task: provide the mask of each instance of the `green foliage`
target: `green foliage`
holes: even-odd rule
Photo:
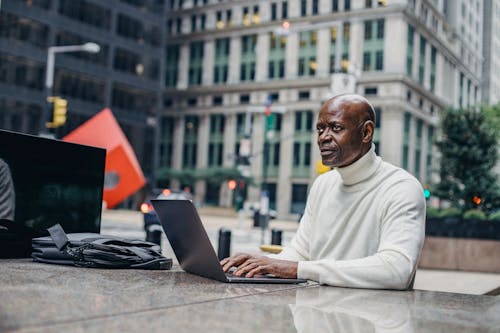
[[[438,208],[432,207],[427,207],[426,210],[426,217],[429,218],[437,218],[441,216],[441,212]]]
[[[493,111],[456,110],[446,110],[442,116],[442,139],[436,144],[441,153],[440,174],[441,182],[437,185],[433,194],[442,199],[448,200],[455,206],[463,210],[478,208],[488,211],[500,206],[500,187],[497,181],[497,176],[492,172],[497,160],[497,135],[495,131],[495,124],[489,122],[490,113],[499,112],[496,106]],[[480,198],[481,202],[479,207],[473,201],[474,196]]]
[[[493,221],[500,221],[500,210],[498,211],[497,211],[493,213],[488,216],[488,220]]]
[[[486,219],[486,215],[483,211],[476,209],[470,209],[472,210],[468,210],[463,214],[463,218],[465,219],[484,220]]]
[[[442,209],[439,215],[441,218],[454,217],[461,217],[462,215],[462,214],[461,210],[455,207],[449,207],[451,208]]]
[[[160,181],[168,179],[177,179],[183,184],[193,184],[199,180],[204,180],[211,184],[220,184],[225,181],[232,179],[239,180],[239,179],[244,180],[248,183],[252,183],[252,179],[246,178],[242,176],[240,171],[236,168],[212,167],[214,168],[198,169],[182,169],[162,168],[158,170],[158,177]]]

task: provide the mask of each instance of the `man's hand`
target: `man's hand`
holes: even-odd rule
[[[224,272],[228,272],[230,268],[235,267],[237,268],[233,273],[233,275],[238,276],[252,277],[257,274],[271,274],[277,277],[288,278],[297,278],[297,271],[298,263],[293,261],[274,259],[265,256],[245,254],[243,253],[239,253],[224,259],[220,262]]]

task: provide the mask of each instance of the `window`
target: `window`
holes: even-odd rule
[[[299,35],[298,63],[298,76],[314,76],[318,65],[316,61],[316,54],[317,50],[316,46],[317,42],[317,31],[309,31],[305,32],[300,32]]]
[[[310,98],[310,92],[308,91],[299,91],[298,96],[299,100],[305,100]]]
[[[282,4],[282,17],[283,19],[287,19],[288,17],[288,8],[287,1],[283,1]]]
[[[363,56],[363,71],[371,71],[375,70],[379,71],[383,70],[383,53],[384,43],[383,39],[384,35],[384,20],[373,20],[365,21],[364,26],[365,35],[364,33]]]
[[[332,0],[332,12],[337,12],[339,10],[339,6],[338,1],[340,0]]]
[[[365,95],[377,95],[378,92],[378,88],[376,87],[365,87],[364,92]]]
[[[187,105],[190,106],[196,106],[197,104],[197,98],[195,97],[193,98],[189,98],[187,101]]]
[[[213,99],[213,103],[211,103],[215,106],[218,106],[223,104],[223,97],[221,96],[214,96]]]
[[[167,45],[166,50],[165,74],[165,87],[176,87],[178,79],[178,72],[179,50],[179,45]]]
[[[221,39],[215,39],[215,46],[214,69],[214,83],[223,83],[227,82],[228,76],[229,59],[230,45],[230,38],[223,38]]]
[[[250,95],[246,94],[242,95],[240,95],[240,104],[249,104],[250,100]]]
[[[240,81],[251,81],[255,79],[255,75],[256,57],[255,49],[257,40],[257,35],[246,35],[242,37],[241,57],[240,70]]]
[[[190,85],[200,85],[202,82],[202,76],[203,56],[203,52],[204,46],[203,41],[198,41],[190,43],[190,54],[189,71],[188,73],[189,77],[189,81],[188,81]]]
[[[422,86],[424,84],[425,64],[425,57],[426,41],[425,39],[422,35],[420,38],[420,43],[419,62],[419,82]]]
[[[306,16],[307,14],[307,0],[301,0],[301,16]]]
[[[277,20],[277,5],[276,3],[272,3],[271,6],[271,20],[273,21]]]
[[[414,32],[414,28],[410,25],[408,25],[407,44],[407,53],[406,68],[406,72],[408,76],[412,77],[413,69],[413,58]]]

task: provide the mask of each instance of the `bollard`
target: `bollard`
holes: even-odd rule
[[[152,224],[147,227],[146,232],[146,241],[149,242],[159,245],[161,248],[161,243],[162,229],[160,225],[156,224]]]
[[[219,231],[218,252],[218,256],[219,260],[221,260],[230,256],[231,234],[231,230],[223,228],[220,228]]]
[[[271,244],[274,245],[282,245],[282,230],[278,229],[272,229],[271,232]]]

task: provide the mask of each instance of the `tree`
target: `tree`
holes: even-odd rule
[[[498,184],[497,177],[492,170],[496,164],[498,151],[496,127],[498,123],[489,122],[488,118],[492,111],[483,108],[479,111],[469,110],[446,110],[442,117],[442,137],[437,146],[441,153],[440,174],[441,179],[435,190],[435,196],[450,201],[452,205],[463,210],[478,208],[488,211],[500,207],[500,188]]]

